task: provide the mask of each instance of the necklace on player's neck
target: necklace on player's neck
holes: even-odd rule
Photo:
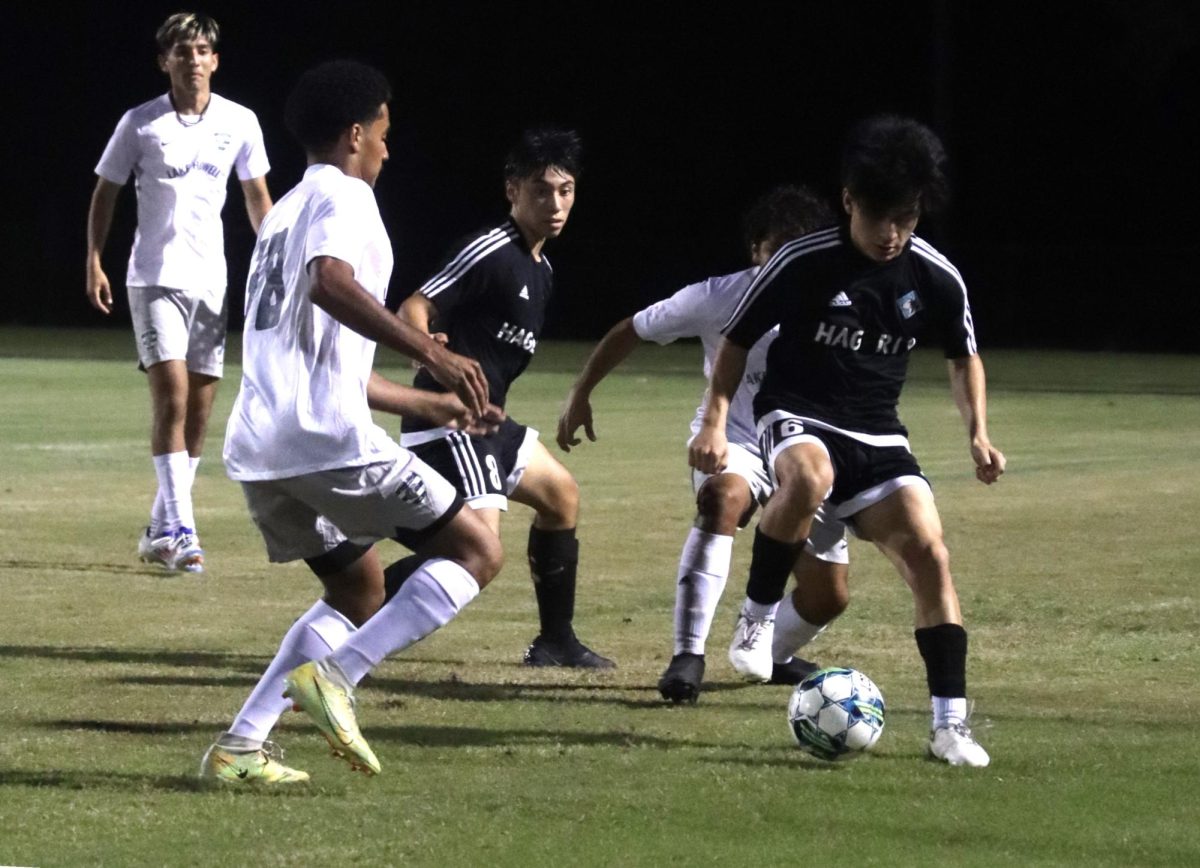
[[[185,127],[191,127],[195,126],[203,121],[207,111],[211,104],[211,94],[203,107],[197,115],[193,115],[185,116],[180,113],[175,101],[173,93],[169,93],[169,98],[176,115],[178,122]]]

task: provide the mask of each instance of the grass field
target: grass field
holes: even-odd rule
[[[194,779],[200,754],[230,720],[293,618],[315,599],[317,585],[303,566],[269,567],[236,486],[224,477],[219,458],[223,424],[236,389],[236,363],[220,396],[195,498],[210,569],[203,577],[165,576],[138,565],[133,547],[152,495],[145,388],[128,357],[133,341],[125,332],[0,330],[0,697],[0,863],[19,865],[822,865],[1200,865],[1200,812],[1191,801],[1200,770],[1196,736],[1200,697],[1200,556],[1194,527],[1200,507],[1195,441],[1200,425],[1200,358],[1014,353],[989,354],[991,436],[1009,458],[1009,474],[990,490],[975,481],[940,359],[918,354],[902,408],[917,452],[937,491],[972,641],[969,675],[976,733],[994,759],[985,770],[951,769],[923,759],[929,717],[922,668],[912,639],[910,596],[876,551],[852,544],[852,606],[810,650],[818,660],[862,668],[881,686],[888,703],[887,729],[874,753],[848,764],[826,765],[793,749],[783,719],[789,688],[742,685],[723,653],[744,581],[749,546],[742,540],[710,645],[707,687],[697,707],[665,707],[653,686],[669,656],[675,565],[691,514],[683,441],[700,389],[698,345],[641,349],[595,396],[599,440],[565,457],[585,496],[577,630],[621,666],[612,674],[527,671],[518,662],[537,620],[523,554],[528,514],[518,506],[504,521],[508,566],[475,604],[447,628],[381,668],[360,693],[360,719],[385,768],[375,780],[351,775],[297,715],[276,731],[290,763],[313,773],[312,785],[275,793],[209,789]],[[559,404],[588,346],[546,344],[511,396],[509,411],[551,440]],[[387,356],[384,370],[405,377],[399,362]]]

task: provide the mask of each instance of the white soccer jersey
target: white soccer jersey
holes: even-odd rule
[[[182,122],[166,94],[130,110],[122,117],[95,170],[98,175],[114,183],[124,185],[132,172],[135,178],[138,212],[137,228],[127,273],[127,286],[159,286],[188,291],[224,292],[227,280],[221,212],[224,205],[231,167],[242,181],[264,176],[269,170],[261,129],[253,112],[214,93],[201,120]]]
[[[263,222],[247,281],[242,383],[225,433],[224,459],[229,477],[241,481],[275,479],[399,458],[402,450],[372,419],[366,395],[376,344],[345,326],[310,301],[308,264],[316,257],[329,256],[352,265],[356,281],[383,303],[393,267],[392,249],[371,186],[327,164],[310,165],[302,181],[275,204]]]
[[[632,325],[640,338],[666,345],[682,337],[700,337],[704,352],[704,376],[709,379],[722,336],[720,330],[759,271],[754,267],[737,273],[715,277],[685,287],[666,299],[656,303],[634,315]],[[777,326],[766,334],[749,350],[744,377],[731,402],[727,419],[726,434],[727,440],[758,452],[758,441],[752,403],[765,371],[767,349],[778,333]],[[691,426],[693,436],[698,433],[707,408],[708,396],[707,390]]]

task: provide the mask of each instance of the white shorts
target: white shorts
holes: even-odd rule
[[[357,467],[339,468],[276,480],[242,481],[242,487],[252,518],[264,539],[271,563],[319,557],[347,540],[359,545],[369,545],[381,539],[394,539],[414,549],[452,518],[462,503],[452,485],[417,457],[405,452],[399,461],[384,461]]]
[[[823,503],[814,517],[805,549],[816,558],[830,563],[849,564],[849,557],[846,525],[834,515],[832,507],[827,503]],[[729,443],[727,450],[727,466],[723,472],[736,475],[744,479],[749,486],[753,498],[760,506],[764,505],[774,491],[774,485],[758,452],[736,443]],[[698,493],[700,488],[711,475],[692,469],[693,492]]]
[[[144,369],[167,360],[185,360],[188,371],[218,378],[222,376],[226,335],[226,296],[223,290],[220,294],[196,293],[161,287],[129,286],[128,292],[129,303],[137,345],[139,360]]]

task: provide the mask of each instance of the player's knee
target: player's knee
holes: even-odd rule
[[[749,487],[741,477],[729,474],[720,474],[707,480],[698,492],[696,502],[701,526],[714,532],[730,534],[736,529],[741,519],[750,507],[752,502]]]
[[[580,500],[580,490],[578,484],[572,475],[563,468],[562,472],[555,475],[538,512],[541,519],[540,525],[549,528],[570,528],[577,524]]]
[[[921,537],[913,539],[902,548],[901,556],[908,571],[915,576],[949,580],[949,552],[942,539],[938,537]]]
[[[823,502],[833,483],[832,469],[810,465],[793,465],[785,475],[780,476],[776,496],[782,498],[798,511],[814,514]]]
[[[471,574],[481,589],[485,587],[499,572],[503,565],[503,550],[499,538],[489,533],[473,540],[470,549],[463,559],[465,569]]]

